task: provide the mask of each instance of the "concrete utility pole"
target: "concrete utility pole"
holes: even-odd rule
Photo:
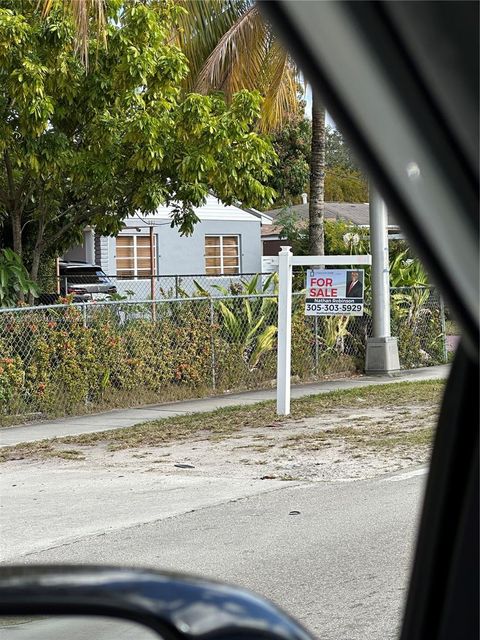
[[[390,317],[390,285],[389,272],[388,223],[387,210],[385,204],[375,189],[370,188],[370,239],[372,259],[372,295],[373,317],[373,337],[367,340],[366,359],[365,369],[367,373],[383,373],[400,369],[397,339],[391,336]]]

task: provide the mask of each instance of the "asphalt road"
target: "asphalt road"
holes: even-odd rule
[[[132,622],[104,618],[84,617],[60,617],[35,620],[36,619],[0,619],[0,640],[143,640],[159,640],[158,635],[154,632],[147,628]]]
[[[268,492],[196,508],[189,512],[100,534],[89,535],[23,556],[17,563],[78,562],[139,565],[200,574],[234,583],[253,590],[269,598],[298,619],[321,640],[387,640],[396,638],[407,584],[415,530],[425,479],[425,469],[365,481],[326,483],[284,483]],[[65,628],[57,633],[53,628],[59,622],[46,620],[17,626],[0,630],[0,638],[44,638],[39,633],[46,628],[50,639],[65,638]],[[95,636],[107,640],[120,636],[107,631]],[[23,632],[37,631],[38,635],[19,635],[20,626]],[[133,494],[131,508],[136,509]]]

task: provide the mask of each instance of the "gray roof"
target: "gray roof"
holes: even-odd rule
[[[357,225],[369,225],[369,203],[325,202],[325,219],[344,220],[349,221]],[[279,214],[286,211],[294,212],[300,219],[308,219],[309,211],[309,204],[302,204],[294,205],[287,208],[281,208],[263,212],[272,217],[274,223]],[[388,225],[397,226],[393,217],[389,212],[388,217]]]

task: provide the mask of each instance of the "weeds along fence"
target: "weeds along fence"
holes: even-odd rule
[[[400,287],[391,289],[391,334],[397,337],[400,363],[402,369],[430,366],[447,363],[451,356],[448,352],[447,343],[446,316],[444,303],[437,288],[425,286],[421,287]]]
[[[143,302],[121,301],[0,309],[0,423],[7,424],[26,419],[86,413],[117,407],[127,407],[228,391],[274,386],[276,375],[278,298],[273,292],[259,295],[197,296]],[[314,380],[328,376],[350,374],[363,369],[366,343],[372,328],[370,305],[368,300],[364,317],[337,316],[313,318],[304,316],[304,293],[295,293],[293,298],[292,339],[292,380]],[[444,362],[446,357],[442,303],[433,289],[392,290],[392,334],[398,335],[401,364],[407,368]]]

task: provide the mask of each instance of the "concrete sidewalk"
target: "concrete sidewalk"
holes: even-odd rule
[[[65,417],[54,420],[0,428],[0,447],[10,446],[26,442],[32,442],[50,438],[104,431],[131,426],[143,422],[186,414],[208,412],[219,408],[238,405],[248,405],[267,400],[274,400],[276,396],[276,389],[267,389],[189,400],[129,409],[119,409],[107,412],[74,417]],[[416,381],[447,378],[451,365],[441,365],[433,367],[401,371],[388,375],[369,376],[363,375],[353,378],[296,385],[292,386],[291,395],[293,400],[310,395],[338,390],[405,381]]]

